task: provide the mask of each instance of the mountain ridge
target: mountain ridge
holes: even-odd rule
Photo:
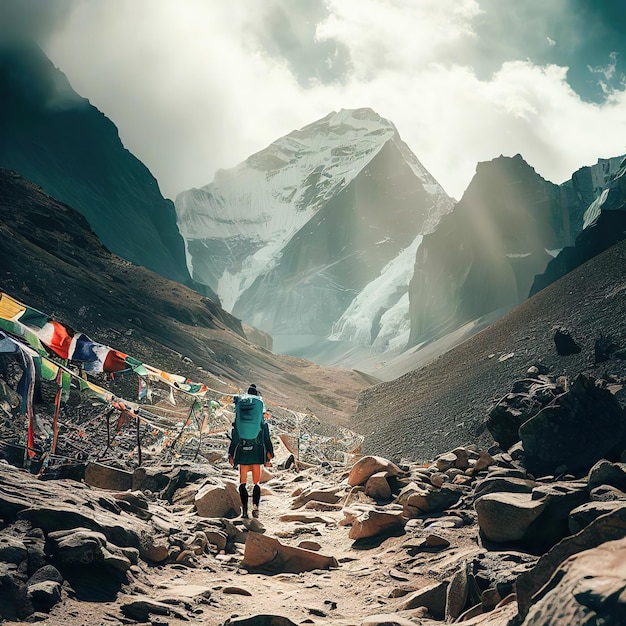
[[[0,86],[3,96],[0,106],[0,167],[15,171],[42,187],[52,196],[72,206],[84,215],[107,247],[124,258],[184,284],[192,285],[184,258],[184,244],[177,227],[174,204],[161,195],[157,181],[143,164],[123,146],[114,123],[73,90],[65,75],[57,69],[37,46],[23,44],[2,44],[0,48]]]

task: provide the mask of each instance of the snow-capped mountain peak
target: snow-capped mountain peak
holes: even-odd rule
[[[193,278],[217,291],[224,307],[250,324],[272,333],[327,335],[351,301],[395,256],[413,244],[417,235],[429,231],[454,204],[400,138],[394,125],[370,109],[340,110],[283,137],[230,170],[220,170],[210,185],[181,193],[176,200],[179,228],[186,242],[188,265]],[[330,317],[322,312],[312,321],[309,298],[333,292]],[[257,293],[262,283],[282,305],[281,311],[275,311],[275,303],[266,308],[259,302],[267,296]],[[278,290],[278,279],[292,286],[292,292]],[[296,315],[282,316],[288,301],[288,307]]]

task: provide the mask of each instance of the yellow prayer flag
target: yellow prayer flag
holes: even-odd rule
[[[0,318],[11,320],[18,318],[26,309],[26,307],[16,300],[4,293],[0,293]]]

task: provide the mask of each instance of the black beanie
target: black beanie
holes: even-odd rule
[[[251,384],[248,389],[247,393],[251,395],[259,395],[255,384]]]

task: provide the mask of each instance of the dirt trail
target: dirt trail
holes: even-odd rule
[[[151,567],[142,562],[132,570],[131,583],[123,587],[114,600],[98,602],[78,600],[70,588],[65,588],[63,602],[56,606],[44,622],[50,626],[93,626],[97,624],[136,623],[123,616],[120,607],[133,595],[167,602],[175,610],[173,615],[150,614],[150,622],[175,626],[192,623],[214,626],[256,615],[276,615],[291,619],[295,624],[359,625],[366,616],[395,612],[402,594],[437,581],[464,555],[477,549],[475,528],[422,528],[420,522],[408,524],[404,535],[358,545],[348,537],[349,527],[339,525],[345,514],[340,510],[292,509],[293,492],[313,485],[317,488],[331,487],[343,482],[348,493],[345,470],[327,471],[318,466],[302,472],[274,470],[274,478],[263,485],[259,522],[263,525],[266,534],[286,545],[297,546],[304,541],[316,542],[320,546],[319,553],[336,557],[339,568],[300,573],[268,575],[248,572],[241,566],[244,544],[237,544],[238,553],[230,555],[214,554],[197,556],[198,567],[175,564]],[[451,547],[440,553],[409,555],[405,546],[433,531],[451,541]],[[283,516],[296,514],[312,519],[312,523],[282,520]],[[258,520],[231,520],[243,531]],[[424,617],[420,610],[399,613],[405,617]],[[235,471],[225,470],[225,478],[235,479]],[[352,501],[347,508],[359,503]]]

